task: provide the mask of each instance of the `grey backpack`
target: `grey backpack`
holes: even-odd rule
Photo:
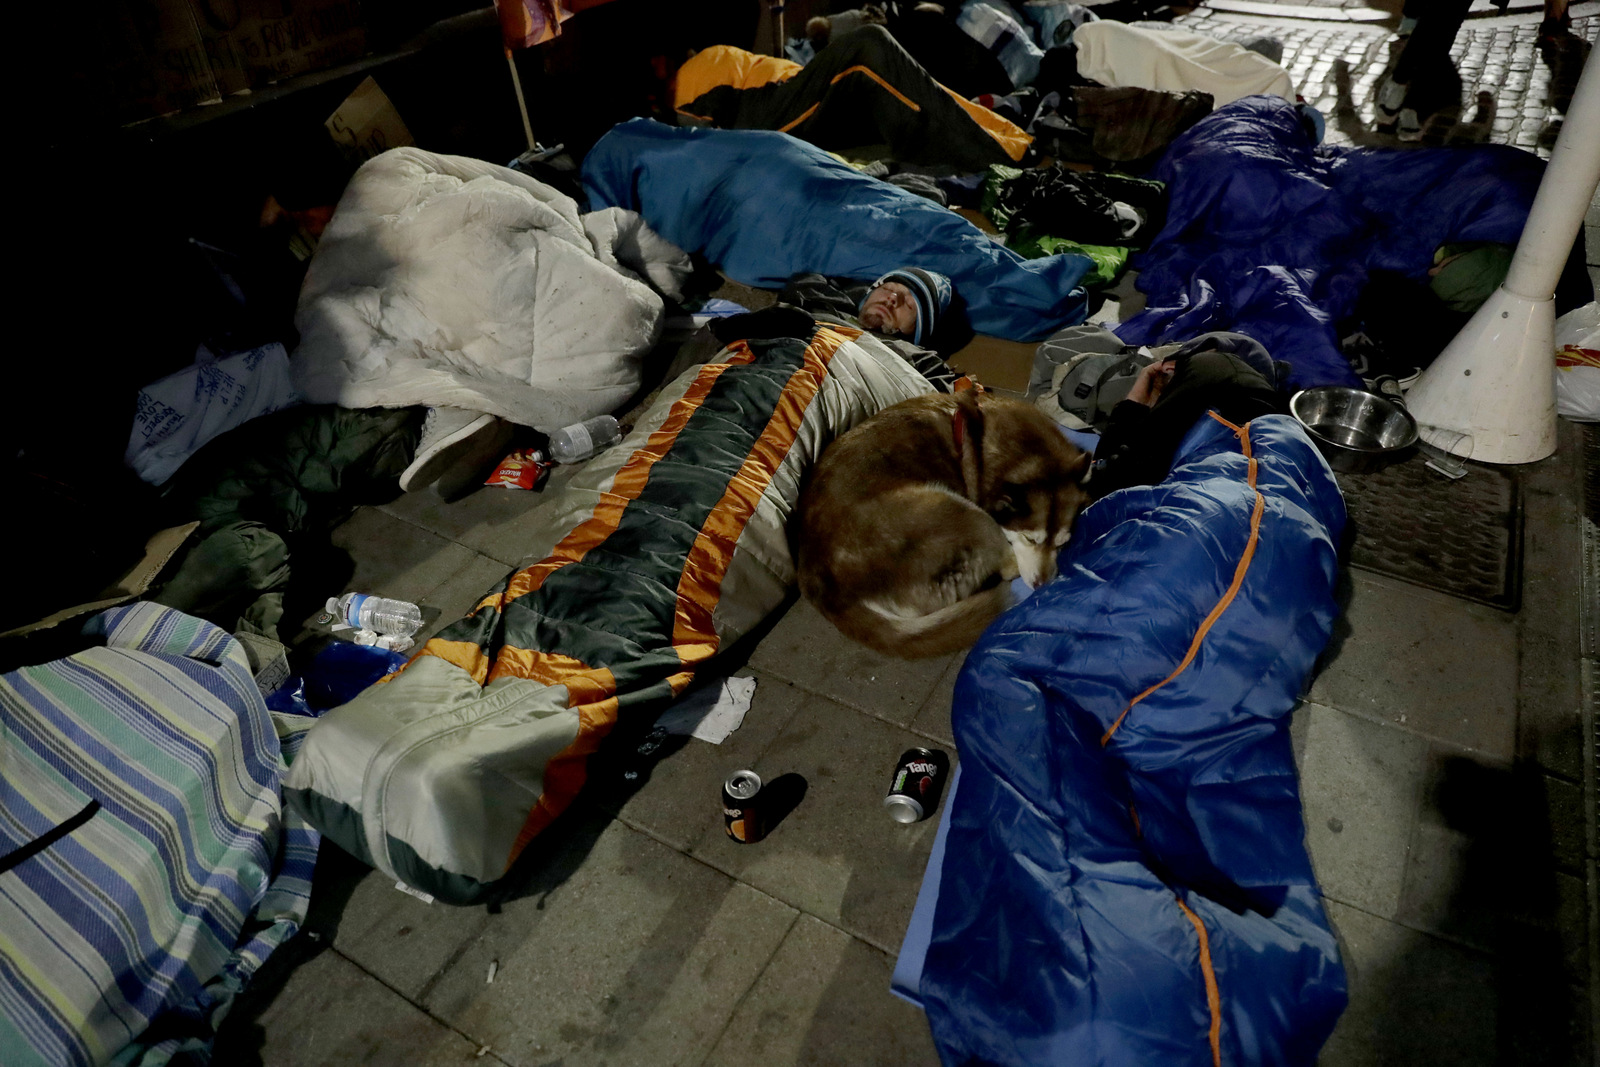
[[[1127,396],[1140,371],[1159,357],[1147,348],[1123,345],[1112,333],[1097,327],[1077,327],[1064,329],[1041,344],[1036,354],[1034,368],[1035,404],[1067,429],[1103,432],[1112,408]]]

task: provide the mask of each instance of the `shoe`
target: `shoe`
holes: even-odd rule
[[[1420,376],[1421,368],[1413,366],[1387,370],[1383,373],[1374,375],[1370,377],[1363,375],[1361,379],[1368,390],[1375,393],[1380,392],[1378,384],[1382,379],[1391,379],[1398,383],[1399,388],[1402,393],[1407,392]]]
[[[1342,353],[1346,358],[1353,372],[1365,380],[1377,373],[1373,368],[1379,348],[1365,333],[1359,331],[1342,339],[1340,343]]]
[[[1419,142],[1422,138],[1422,125],[1417,110],[1409,108],[1404,108],[1399,111],[1397,119],[1396,134],[1399,140],[1409,142]]]
[[[1391,76],[1386,76],[1380,85],[1376,97],[1376,106],[1381,122],[1392,121],[1397,116],[1403,105],[1409,88],[1408,84],[1395,82]]]
[[[1357,372],[1369,391],[1378,392],[1378,382],[1384,379],[1392,379],[1397,382],[1402,393],[1409,390],[1419,377],[1422,368],[1414,361],[1379,357],[1369,362],[1364,372]]]
[[[1358,332],[1341,339],[1341,349],[1355,374],[1362,379],[1369,391],[1375,391],[1375,383],[1386,376],[1398,382],[1402,391],[1408,390],[1419,376],[1422,368],[1416,360],[1397,355],[1362,332]]]
[[[512,425],[491,415],[450,407],[430,407],[427,412],[420,439],[412,464],[400,475],[400,489],[408,492],[426,488],[458,468],[476,470],[500,458],[512,434]]]

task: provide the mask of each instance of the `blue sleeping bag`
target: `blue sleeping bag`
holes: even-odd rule
[[[957,680],[953,713],[963,777],[953,804],[921,994],[943,1062],[1114,1067],[1312,1064],[1346,1003],[1344,973],[1305,848],[1289,723],[1299,692],[1330,633],[1344,504],[1326,463],[1291,418],[1266,415],[1238,432],[1212,416],[1190,430],[1165,483],[1114,492],[1085,510],[1061,559],[1061,575],[996,621],[970,654]]]
[[[1035,341],[1086,318],[1086,295],[1079,282],[1094,265],[1086,255],[1064,254],[1028,261],[998,244],[958,214],[891,184],[863,174],[816,147],[781,132],[670,127],[648,119],[634,119],[615,126],[590,150],[583,163],[581,179],[592,209],[619,206],[639,212],[654,230],[686,251],[701,253],[735,281],[758,288],[781,288],[791,277],[810,272],[868,282],[895,268],[914,266],[948,275],[975,331],[1018,341]]]
[[[1291,384],[1300,389],[1322,385],[1361,385],[1340,351],[1337,328],[1353,311],[1371,269],[1396,270],[1425,285],[1435,250],[1445,243],[1477,241],[1517,243],[1545,167],[1535,155],[1508,146],[1490,145],[1413,149],[1320,149],[1294,105],[1278,97],[1251,96],[1219,108],[1174,141],[1151,176],[1168,184],[1170,203],[1166,224],[1147,250],[1130,261],[1148,305],[1114,330],[1128,344],[1159,344],[1222,329],[1247,334],[1292,366]]]

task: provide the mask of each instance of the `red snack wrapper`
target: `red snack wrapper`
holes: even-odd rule
[[[535,449],[525,449],[511,454],[500,462],[484,484],[516,489],[533,490],[540,489],[555,464],[544,457],[543,453]]]

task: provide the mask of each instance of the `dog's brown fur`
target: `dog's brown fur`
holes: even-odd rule
[[[800,591],[847,636],[882,652],[907,659],[938,655],[968,647],[1007,605],[1009,581],[1020,574],[1035,586],[1055,575],[1055,551],[1065,542],[1077,512],[1089,500],[1083,485],[1090,457],[1067,441],[1047,416],[1026,402],[972,392],[921,396],[891,406],[842,436],[823,454],[800,497],[796,552]],[[963,423],[960,445],[954,426]]]

